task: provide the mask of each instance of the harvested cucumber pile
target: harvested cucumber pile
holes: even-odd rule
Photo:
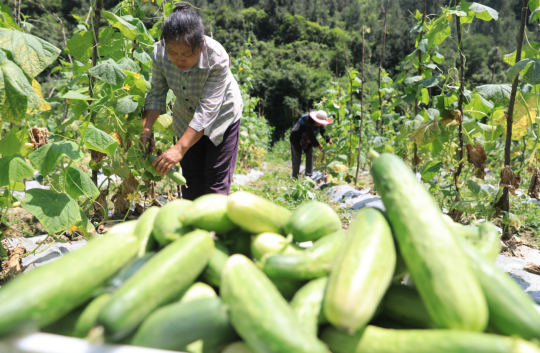
[[[17,278],[0,289],[0,337],[34,329],[71,336],[95,338],[102,334],[108,342],[195,353],[540,353],[540,317],[531,300],[512,279],[494,266],[499,237],[494,226],[486,222],[479,228],[462,227],[445,217],[429,194],[401,159],[393,155],[384,154],[374,160],[372,170],[375,185],[387,209],[386,213],[370,208],[360,210],[347,231],[342,230],[339,216],[326,204],[314,201],[291,212],[269,201],[245,192],[238,192],[230,196],[206,195],[194,201],[174,201],[161,208],[149,208],[138,220],[118,225],[103,236],[94,238],[84,247],[56,261]],[[313,247],[304,250],[296,244],[313,240]],[[402,285],[405,275],[412,280]]]

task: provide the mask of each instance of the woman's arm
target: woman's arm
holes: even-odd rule
[[[204,130],[198,131],[195,130],[190,127],[189,126],[184,134],[176,144],[158,157],[154,160],[153,165],[159,173],[163,174],[167,174],[176,164],[180,162],[187,151],[197,142],[202,138],[204,134]]]

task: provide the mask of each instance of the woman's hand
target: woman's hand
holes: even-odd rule
[[[140,138],[140,149],[145,153],[152,154],[154,150],[155,146],[155,140],[151,138],[152,132],[150,129],[145,128],[142,132]],[[148,142],[150,142],[149,151],[146,150]]]
[[[334,143],[332,139],[331,138],[328,142],[328,144],[333,145],[333,143]]]
[[[160,173],[164,175],[168,173],[175,165],[181,161],[184,155],[181,146],[175,145],[156,158],[152,164],[156,169]]]

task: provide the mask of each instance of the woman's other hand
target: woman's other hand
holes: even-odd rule
[[[175,145],[156,158],[152,164],[156,169],[160,173],[164,175],[168,173],[173,167],[181,161],[184,155],[181,146]]]
[[[150,129],[144,128],[141,134],[140,141],[140,148],[145,154],[149,154],[153,153],[155,146],[155,142],[153,138],[152,140],[152,132]],[[150,142],[149,151],[145,150],[147,149],[148,142]]]

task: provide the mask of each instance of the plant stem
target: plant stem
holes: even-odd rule
[[[423,41],[424,26],[426,14],[426,0],[423,0],[423,6],[422,25],[422,29],[419,35],[419,46],[422,39]],[[418,147],[415,141],[414,144],[413,170],[416,174],[417,171],[418,153]],[[422,52],[419,48],[418,51],[418,63],[419,61],[418,74],[420,76],[422,76],[422,69],[421,65],[422,59]],[[418,111],[419,109],[418,104],[418,100],[416,97],[415,102],[415,115],[418,115]]]
[[[360,116],[359,139],[358,153],[357,162],[357,166],[355,180],[355,185],[357,185],[358,181],[360,166],[362,146],[362,138],[363,116],[363,104],[364,82],[364,76],[365,42],[365,33],[364,26],[362,26],[362,61],[361,80],[362,82],[360,96],[361,101],[360,112]]]
[[[458,50],[460,57],[460,92],[458,106],[462,118],[459,125],[458,134],[459,143],[458,150],[458,155],[459,165],[454,175],[454,181],[456,188],[457,196],[455,201],[461,201],[459,186],[459,177],[463,169],[464,164],[463,159],[463,124],[464,114],[463,105],[464,101],[465,81],[465,55],[463,49],[461,26],[460,16],[455,16],[456,21],[456,25],[458,40]],[[460,4],[461,0],[458,0],[456,5]]]
[[[505,157],[504,166],[510,166],[511,156],[512,129],[514,109],[519,81],[519,74],[513,81],[509,105],[507,117],[507,128],[505,150]],[[517,63],[521,61],[521,57],[526,21],[529,0],[523,0],[521,15],[521,21],[515,62]],[[509,212],[510,208],[509,197],[509,192],[508,188],[504,188],[502,196],[497,205],[502,211]]]
[[[351,79],[351,73],[350,68],[348,64],[348,58],[346,50],[343,39],[341,38],[345,59],[346,66],[347,70],[347,76],[349,80],[349,84],[350,108],[349,112],[350,116],[350,122],[349,141],[350,143],[348,163],[348,167],[351,167],[353,155],[353,150],[352,137],[354,129],[353,128],[354,123],[353,110],[353,96],[352,92],[353,86],[353,79]]]
[[[381,55],[379,64],[378,79],[378,91],[380,107],[381,115],[380,120],[381,118],[381,135],[383,134],[384,122],[382,118],[383,113],[384,115],[384,110],[382,97],[380,93],[381,85],[382,65],[384,57],[385,51],[386,40],[387,24],[387,16],[389,4],[390,0],[388,0],[387,2],[386,11],[383,7],[384,17],[383,42]]]

